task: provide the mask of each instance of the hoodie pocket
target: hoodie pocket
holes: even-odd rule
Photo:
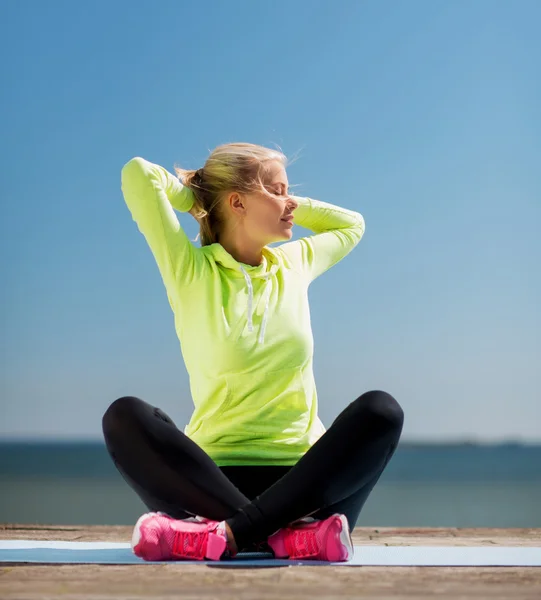
[[[227,398],[220,411],[219,417],[224,427],[233,432],[239,433],[244,432],[274,439],[287,438],[307,430],[310,420],[312,398],[308,396],[302,367],[283,370],[226,375],[227,389]]]

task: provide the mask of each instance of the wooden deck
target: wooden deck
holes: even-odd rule
[[[197,600],[231,599],[246,600],[311,600],[319,598],[344,600],[365,598],[390,599],[420,599],[424,598],[512,600],[541,599],[541,568],[511,567],[465,567],[292,567],[259,569],[194,566],[172,563],[160,565],[42,565],[36,566],[20,565],[0,567],[0,599],[5,600],[38,600],[73,598],[79,600],[187,598]],[[541,546],[541,529],[508,529],[356,528],[353,538],[356,544],[479,546]],[[45,526],[0,524],[0,539],[33,539],[79,541],[130,541],[132,527],[88,526]]]

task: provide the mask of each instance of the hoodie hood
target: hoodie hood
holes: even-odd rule
[[[242,266],[245,271],[249,273],[252,279],[259,278],[266,278],[269,273],[272,275],[279,269],[287,265],[288,261],[284,253],[280,252],[277,248],[272,248],[265,246],[262,251],[263,257],[261,264],[256,266],[245,264],[238,261],[229,253],[225,249],[220,243],[215,243],[202,248],[209,253],[210,253],[215,262],[230,270],[231,277],[243,277],[240,267]]]
[[[244,278],[248,294],[247,315],[248,330],[252,333],[253,329],[254,294],[252,281],[255,279],[265,279],[264,300],[264,312],[260,332],[258,338],[258,343],[264,343],[264,338],[268,320],[269,306],[271,294],[276,272],[283,267],[284,255],[271,248],[265,246],[262,251],[263,255],[261,265],[253,266],[238,262],[235,258],[228,253],[220,243],[215,243],[207,246],[207,250],[212,256],[215,262],[228,270],[231,277]]]

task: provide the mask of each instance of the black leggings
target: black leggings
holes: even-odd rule
[[[371,391],[362,395],[343,410],[326,432],[294,466],[218,466],[198,445],[181,432],[163,411],[135,397],[122,397],[113,402],[103,416],[103,430],[108,451],[119,471],[150,511],[161,511],[179,520],[196,515],[219,521],[227,520],[239,549],[247,549],[267,538],[282,527],[306,516],[323,519],[335,513],[345,514],[352,530],[366,500],[396,449],[401,433],[404,419],[401,407],[393,397],[383,391]]]

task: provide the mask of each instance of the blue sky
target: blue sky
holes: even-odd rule
[[[541,4],[533,0],[376,1],[174,2],[36,2],[5,2],[0,5],[2,213],[0,232],[2,282],[2,336],[0,437],[100,438],[102,413],[117,396],[133,394],[165,409],[182,428],[192,412],[189,388],[168,302],[154,260],[121,198],[120,169],[136,154],[173,170],[174,163],[197,169],[214,146],[233,140],[280,146],[289,156],[299,155],[287,172],[296,192],[357,210],[366,217],[366,235],[354,252],[313,284],[310,295],[315,345],[315,372],[322,420],[327,426],[346,405],[367,389],[384,389],[396,396],[406,412],[403,440],[541,440],[541,233],[541,38],[538,34]],[[192,239],[198,233],[192,216],[179,216]],[[294,238],[309,234],[296,227]]]

